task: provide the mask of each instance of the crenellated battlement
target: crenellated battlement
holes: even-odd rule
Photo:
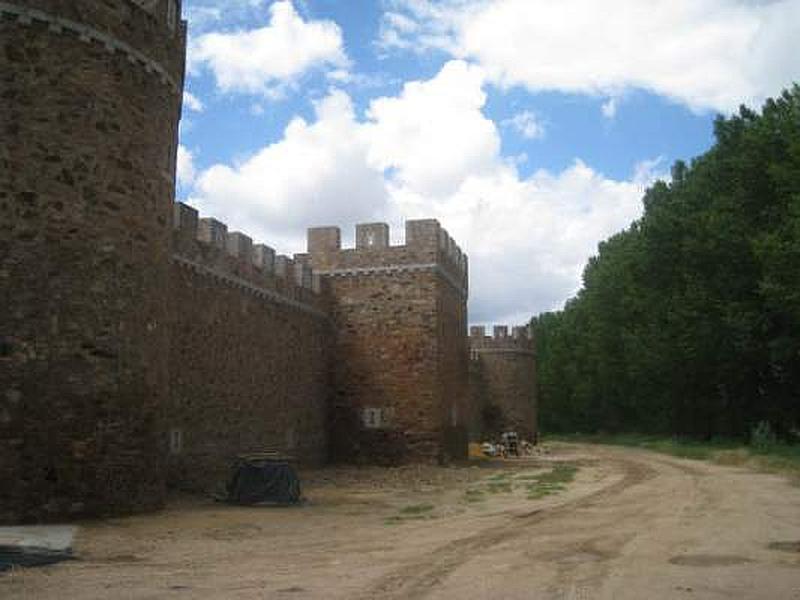
[[[470,326],[469,339],[470,347],[474,354],[484,351],[509,352],[520,352],[533,353],[535,349],[534,340],[530,328],[525,326],[512,326],[510,334],[508,325],[493,325],[492,335],[487,335],[487,330],[485,326]]]
[[[531,328],[526,326],[517,326],[510,328],[506,325],[494,325],[489,336],[485,326],[472,326],[469,331],[470,363],[470,383],[471,403],[481,417],[475,424],[475,431],[483,438],[495,438],[504,432],[515,431],[524,439],[535,441],[537,436],[536,350]]]
[[[277,255],[274,249],[262,243],[254,243],[252,238],[239,231],[230,231],[225,223],[213,218],[200,218],[198,211],[185,203],[176,202],[174,206],[173,229],[173,260],[179,264],[252,291],[263,297],[309,308],[322,314],[326,307],[322,278],[315,274],[307,261],[296,260],[284,255]]]
[[[409,220],[405,224],[405,244],[392,246],[390,242],[390,229],[386,223],[369,223],[357,224],[355,228],[355,248],[342,248],[340,227],[315,227],[308,230],[306,254],[296,255],[296,259],[311,259],[320,274],[334,276],[359,275],[397,271],[436,269],[460,291],[466,294],[468,289],[468,260],[466,255],[436,219]]]

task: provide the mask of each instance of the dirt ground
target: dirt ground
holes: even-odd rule
[[[153,515],[80,524],[75,548],[77,560],[39,569],[19,570],[0,576],[0,599],[188,598],[365,599],[412,598],[447,599],[605,599],[744,598],[800,599],[800,490],[778,476],[754,473],[743,469],[672,458],[635,449],[554,444],[549,453],[532,458],[448,468],[354,469],[332,468],[302,474],[307,504],[297,508],[237,508],[197,498],[175,498],[165,512]]]

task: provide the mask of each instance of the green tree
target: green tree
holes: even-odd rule
[[[538,345],[541,418],[545,431],[646,431],[703,437],[748,435],[757,422],[766,421],[783,436],[800,422],[800,87],[795,87],[766,102],[760,114],[743,107],[736,116],[715,119],[715,146],[688,165],[681,161],[673,165],[671,183],[657,182],[645,193],[643,216],[624,231],[601,243],[585,268],[582,290],[560,312],[541,315],[533,320]]]

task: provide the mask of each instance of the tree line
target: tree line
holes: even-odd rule
[[[546,432],[643,432],[703,438],[748,436],[755,426],[766,422],[777,435],[789,438],[800,424],[800,86],[796,85],[765,103],[760,113],[743,107],[733,117],[717,117],[714,124],[715,143],[709,151],[691,161],[674,163],[670,183],[659,181],[645,192],[643,216],[623,231],[602,242],[584,269],[582,290],[560,310],[533,318],[538,354],[538,378],[541,428]]]

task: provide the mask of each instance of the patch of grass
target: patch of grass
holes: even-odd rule
[[[800,484],[800,444],[787,444],[778,442],[756,446],[749,446],[737,441],[721,440],[700,441],[678,438],[672,438],[635,434],[600,434],[584,435],[580,434],[554,437],[549,439],[571,442],[605,444],[641,448],[677,457],[698,460],[708,460],[720,464],[750,467],[760,471],[776,473],[787,475],[795,484]]]
[[[573,481],[578,470],[576,466],[568,464],[560,464],[555,466],[548,472],[526,476],[525,479],[529,482],[526,486],[528,500],[536,500],[565,490],[568,483]]]
[[[399,525],[408,521],[434,519],[434,515],[430,514],[435,508],[434,505],[425,503],[406,506],[400,509],[397,514],[386,518],[383,523],[386,525]]]
[[[489,482],[486,487],[487,491],[492,494],[501,493],[511,493],[513,490],[513,485],[511,482],[507,482]]]
[[[464,501],[468,503],[473,503],[485,501],[486,499],[484,491],[478,488],[470,488],[465,491],[464,496]]]
[[[749,449],[755,468],[763,471],[787,475],[795,485],[800,485],[800,445],[776,444],[768,448],[758,449]]]
[[[726,440],[715,440],[704,442],[680,438],[670,438],[638,434],[593,434],[589,435],[577,434],[579,435],[560,436],[556,439],[567,441],[624,446],[648,449],[661,453],[683,458],[698,460],[707,460],[713,457],[715,452],[735,449],[742,445]]]
[[[435,506],[431,504],[418,504],[414,505],[410,505],[405,507],[400,510],[400,513],[404,515],[417,515],[430,512],[430,511],[434,510]]]
[[[555,493],[554,491],[542,488],[534,488],[529,490],[527,497],[528,500],[535,500],[540,499],[547,496]]]
[[[568,464],[559,464],[554,466],[551,472],[540,474],[535,481],[542,484],[568,483],[573,481],[578,469],[576,466]]]

